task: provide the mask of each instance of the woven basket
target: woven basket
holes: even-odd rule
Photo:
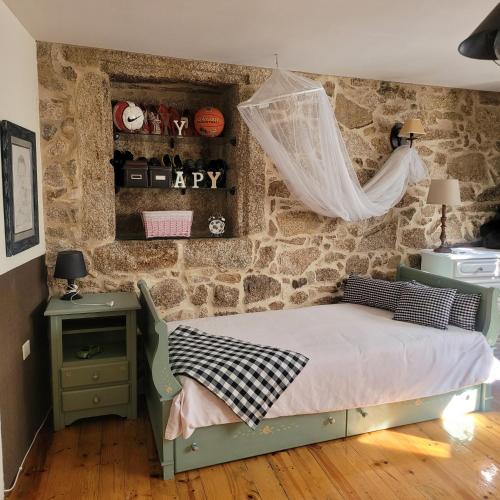
[[[146,238],[167,237],[190,237],[191,233],[191,228],[193,215],[193,211],[143,211],[142,215],[146,236]]]

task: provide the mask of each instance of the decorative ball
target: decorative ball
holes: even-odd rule
[[[143,110],[138,106],[132,102],[128,102],[128,106],[124,109],[122,117],[125,128],[132,131],[138,130],[142,128],[145,119]]]
[[[124,101],[118,101],[113,108],[113,121],[116,127],[120,131],[133,131],[141,129],[144,123],[144,114],[141,108],[132,102]]]
[[[123,113],[124,109],[129,105],[126,101],[119,101],[114,105],[113,110],[113,122],[116,128],[120,131],[124,131],[125,127],[123,121]]]
[[[200,135],[210,137],[216,137],[220,135],[224,128],[224,117],[222,113],[219,109],[212,107],[205,107],[200,109],[195,113],[194,122],[195,129]]]

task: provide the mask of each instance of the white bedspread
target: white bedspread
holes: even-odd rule
[[[495,362],[492,351],[481,332],[469,332],[452,325],[445,331],[392,320],[392,312],[353,304],[337,304],[304,308],[168,322],[169,331],[173,331],[179,324],[190,325],[211,334],[228,336],[248,341],[297,351],[309,357],[310,361],[301,373],[270,410],[266,418],[341,410],[407,400],[440,394],[483,382],[489,378]],[[179,436],[189,437],[197,427],[241,421],[221,400],[197,382],[187,377],[180,377],[183,389],[174,399],[165,434],[166,439],[173,439]]]

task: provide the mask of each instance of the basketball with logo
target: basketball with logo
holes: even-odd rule
[[[194,118],[194,127],[198,134],[207,137],[217,137],[223,132],[225,120],[221,111],[214,107],[203,107],[196,112]]]

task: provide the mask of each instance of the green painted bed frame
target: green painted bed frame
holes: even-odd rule
[[[446,408],[457,405],[464,412],[490,409],[491,399],[491,387],[485,383],[450,393],[420,399],[370,407],[308,415],[301,415],[263,420],[256,430],[251,430],[245,423],[236,423],[199,428],[187,439],[165,440],[164,435],[172,400],[183,388],[170,370],[167,323],[158,315],[146,283],[142,280],[138,283],[142,308],[139,318],[139,324],[143,337],[148,366],[145,393],[154,437],[165,480],[173,478],[174,473],[304,445],[437,418],[441,417]],[[477,293],[482,296],[477,322],[477,329],[483,333],[492,347],[495,343],[500,329],[497,308],[498,290],[438,276],[400,265],[396,279],[406,281],[415,280],[431,286],[453,288],[465,293]]]

